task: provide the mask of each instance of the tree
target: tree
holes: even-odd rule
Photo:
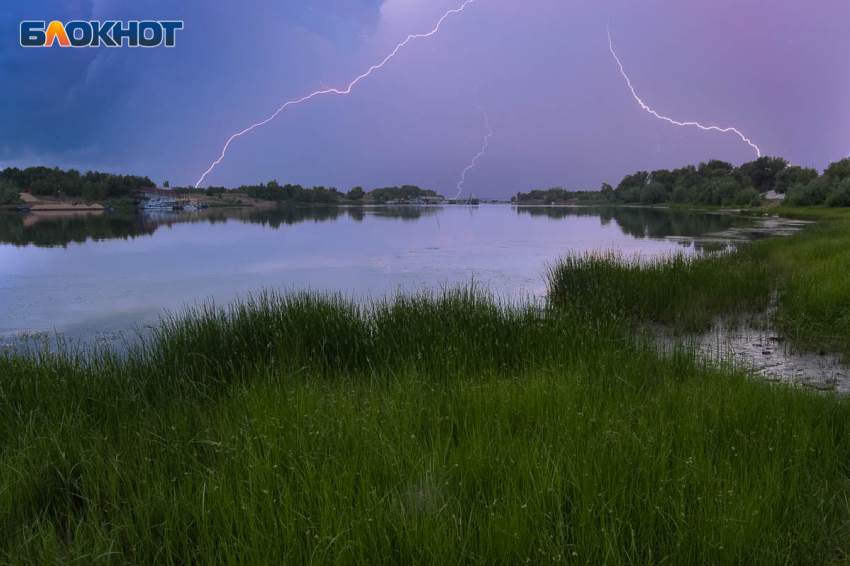
[[[703,178],[722,177],[731,175],[735,168],[731,163],[713,159],[706,163],[700,163],[698,170],[699,174]]]
[[[17,184],[10,180],[0,180],[0,205],[16,204],[20,202],[19,191]]]
[[[108,196],[119,198],[131,196],[134,191],[140,188],[153,186],[153,182],[147,177],[128,175],[118,175],[89,171],[82,175],[76,170],[63,171],[57,168],[50,169],[45,167],[31,167],[26,169],[8,168],[0,171],[0,180],[6,180],[14,182],[19,188],[29,189],[33,194],[49,196],[80,197],[85,193],[100,192],[102,187],[106,188]]]
[[[787,159],[763,156],[754,161],[742,164],[734,173],[735,177],[740,180],[745,176],[750,177],[754,186],[758,192],[765,193],[774,189],[777,175],[788,166]]]
[[[349,200],[359,201],[363,199],[366,194],[362,187],[356,186],[346,193],[346,198]]]
[[[662,184],[667,192],[672,192],[676,184],[677,176],[675,173],[665,169],[653,171],[650,175],[649,180],[652,183],[658,182]]]
[[[786,202],[793,206],[812,206],[824,204],[832,189],[832,185],[826,177],[818,177],[807,185],[797,184],[792,187],[787,193]]]
[[[689,192],[683,185],[677,184],[673,191],[671,196],[672,202],[679,204],[686,203],[690,197]]]
[[[84,201],[90,203],[103,200],[107,197],[109,191],[105,183],[90,183],[85,186],[81,195]]]
[[[824,172],[824,176],[832,183],[839,182],[849,177],[850,177],[850,158],[846,158],[839,161],[831,163]]]
[[[828,196],[825,203],[827,206],[834,207],[850,207],[850,178],[846,178],[837,184],[835,188]]]
[[[754,188],[750,187],[741,191],[736,195],[734,204],[740,206],[760,206],[762,201],[760,193]]]
[[[642,189],[640,196],[640,204],[647,205],[658,204],[667,200],[667,192],[664,185],[659,182],[653,182]]]
[[[818,171],[812,168],[805,168],[797,166],[790,166],[778,173],[775,180],[774,191],[780,194],[784,194],[793,186],[797,184],[807,185],[819,176]]]
[[[163,186],[165,188],[169,188],[170,186],[169,181],[165,180],[167,181],[164,181]]]

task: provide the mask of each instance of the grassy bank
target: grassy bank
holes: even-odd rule
[[[691,332],[705,330],[720,316],[733,317],[743,313],[764,311],[770,303],[772,281],[766,262],[747,254],[733,253],[695,257],[683,255],[626,258],[615,252],[566,255],[547,267],[546,274],[550,301],[561,311],[577,309],[597,318],[611,316],[624,320],[669,324],[680,330]]]
[[[613,317],[572,310],[556,315],[527,304],[503,305],[491,297],[462,291],[434,297],[404,297],[363,306],[341,298],[310,295],[269,295],[222,310],[210,307],[167,320],[143,346],[126,356],[0,354],[0,563],[172,564],[512,564],[564,562],[574,564],[819,564],[844,562],[848,545],[847,463],[850,459],[850,407],[838,398],[768,384],[733,371],[712,369],[681,348],[665,359]]]
[[[724,255],[692,258],[683,256],[625,262],[615,255],[567,256],[552,264],[547,271],[550,294],[555,304],[594,313],[616,313],[627,319],[671,324],[685,331],[705,330],[719,315],[734,319],[742,313],[763,312],[775,297],[774,325],[799,349],[818,352],[835,351],[850,355],[850,215],[842,209],[814,208],[800,209],[782,207],[781,212],[788,217],[819,221],[790,237],[766,239]]]

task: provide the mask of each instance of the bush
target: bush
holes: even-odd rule
[[[831,185],[829,181],[823,177],[819,177],[811,182],[807,185],[796,184],[788,190],[787,197],[787,203],[793,206],[806,206],[823,205],[831,191]]]
[[[837,183],[835,188],[828,196],[826,200],[826,205],[832,207],[850,207],[850,178],[847,178],[839,183]]]
[[[741,206],[760,206],[762,201],[761,196],[757,190],[753,187],[742,190],[735,198],[735,204]]]
[[[643,189],[640,194],[640,204],[645,205],[649,205],[661,203],[667,201],[667,193],[663,184],[654,181]]]
[[[18,204],[20,202],[18,185],[11,181],[0,181],[0,205]]]
[[[359,186],[353,188],[346,194],[346,198],[350,200],[362,200],[366,195],[365,191]]]

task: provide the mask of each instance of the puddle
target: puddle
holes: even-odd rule
[[[692,246],[703,252],[733,251],[740,244],[757,241],[772,237],[789,236],[801,230],[811,222],[806,221],[794,220],[777,217],[759,217],[750,226],[736,226],[720,231],[694,238],[679,236],[670,237],[671,240],[677,241],[686,247]]]
[[[742,367],[770,381],[780,381],[803,387],[809,387],[819,390],[850,393],[850,365],[843,364],[841,354],[799,353],[772,329],[761,330],[748,325],[733,329],[719,322],[708,332],[699,335],[675,336],[671,330],[665,327],[654,327],[652,332],[668,352],[676,342],[684,342],[694,347],[701,355],[718,362],[731,363],[737,367]]]

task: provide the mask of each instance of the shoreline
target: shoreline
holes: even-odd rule
[[[524,563],[573,557],[571,562],[827,564],[849,546],[845,505],[850,493],[850,402],[841,394],[768,381],[721,359],[710,359],[678,335],[666,348],[649,339],[644,325],[658,322],[687,330],[704,328],[718,317],[744,310],[768,312],[774,292],[780,325],[807,317],[813,324],[781,327],[798,345],[826,344],[824,334],[839,331],[840,317],[819,318],[819,301],[846,300],[850,294],[823,295],[840,270],[850,233],[842,220],[814,222],[793,236],[765,239],[724,254],[654,260],[647,266],[623,265],[589,254],[550,273],[550,302],[506,304],[468,287],[376,299],[367,307],[334,293],[270,292],[219,308],[206,303],[165,319],[123,356],[110,349],[0,352],[0,465],[13,470],[0,497],[0,550],[46,564],[110,552],[116,563],[192,562],[229,563],[237,546],[242,562],[359,564],[365,556],[384,556],[401,563],[450,563],[474,555],[484,563]]]

